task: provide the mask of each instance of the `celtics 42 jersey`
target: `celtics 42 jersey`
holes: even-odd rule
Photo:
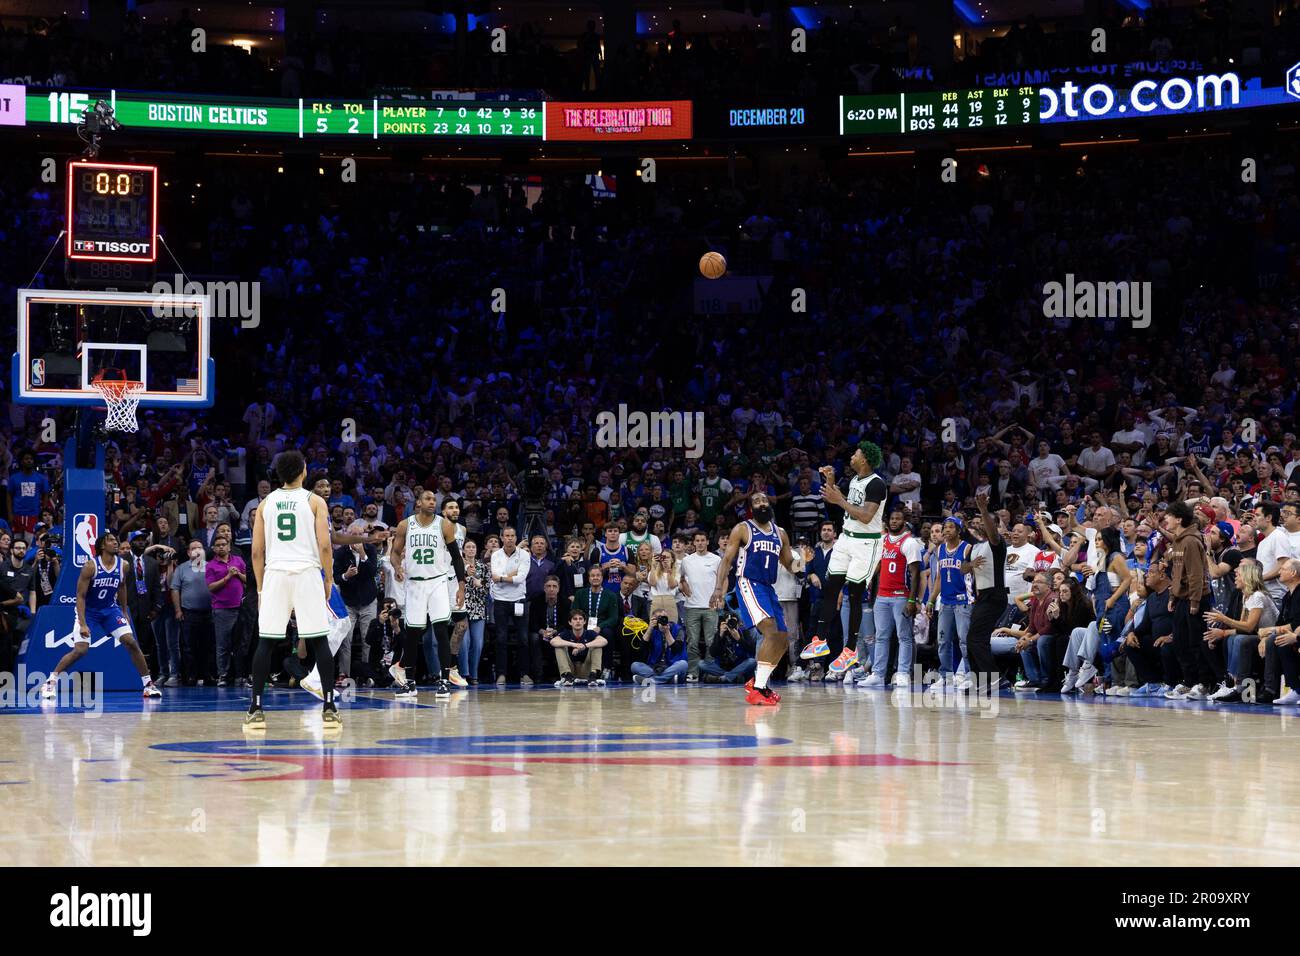
[[[445,574],[450,565],[442,532],[442,516],[435,517],[428,525],[421,524],[418,515],[413,515],[406,519],[407,529],[404,557],[404,570],[408,579],[414,580],[435,578]]]

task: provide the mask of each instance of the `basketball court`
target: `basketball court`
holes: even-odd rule
[[[475,690],[445,701],[395,702],[387,692],[363,692],[344,706],[344,730],[322,740],[318,703],[300,690],[270,692],[267,733],[245,739],[240,724],[249,699],[236,691],[180,688],[153,702],[128,693],[105,694],[101,716],[68,706],[6,710],[0,718],[0,815],[8,822],[0,840],[10,865],[654,865],[1005,865],[1297,864],[1300,858],[1300,821],[1284,809],[1300,799],[1300,772],[1293,759],[1296,711],[1198,702],[1002,697],[991,703],[923,707],[923,697],[818,685],[785,686],[777,709],[746,708],[740,688],[684,685],[654,688]]]

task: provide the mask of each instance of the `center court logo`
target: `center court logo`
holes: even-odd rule
[[[649,413],[639,411],[629,412],[626,404],[619,404],[617,411],[602,411],[596,415],[597,432],[595,442],[600,448],[674,448],[685,449],[685,457],[699,459],[704,453],[704,414],[700,412],[691,413],[670,411]]]
[[[50,899],[50,925],[57,928],[81,928],[128,927],[136,937],[151,935],[151,893],[82,893],[77,885],[73,885],[68,893],[56,893]]]
[[[272,739],[251,744],[244,740],[176,742],[151,745],[152,750],[213,758],[214,767],[229,767],[233,758],[282,771],[274,775],[250,777],[244,768],[206,776],[255,784],[270,780],[377,779],[523,775],[528,764],[735,767],[885,767],[936,766],[943,762],[898,757],[888,753],[807,754],[781,750],[795,742],[788,738],[725,734],[646,733],[532,734],[380,740],[366,746],[340,747],[303,739]]]

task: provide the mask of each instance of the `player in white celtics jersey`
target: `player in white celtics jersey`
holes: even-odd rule
[[[451,663],[450,630],[451,607],[463,605],[465,573],[454,523],[437,515],[436,496],[432,490],[424,490],[417,501],[415,512],[399,524],[395,532],[392,559],[395,577],[405,582],[406,600],[402,658],[388,669],[394,679],[398,697],[413,698],[417,693],[414,681],[407,681],[406,666],[413,667],[418,659],[424,631],[432,624],[437,642],[441,674],[435,690],[436,697],[449,697],[451,692],[449,680]],[[448,586],[448,578],[452,574],[457,588],[453,595]]]
[[[468,627],[468,614],[464,604],[464,588],[452,573],[449,550],[444,549],[444,568],[451,607],[451,626],[450,647],[452,663],[448,675],[448,682],[455,687],[468,687],[469,683],[459,671],[458,662],[461,642]],[[455,541],[462,554],[467,532],[466,526],[458,523],[460,512],[459,501],[449,496],[443,503],[443,516],[455,528]]]
[[[253,524],[252,561],[258,589],[260,638],[253,662],[253,697],[244,725],[249,730],[265,730],[265,716],[262,709],[262,693],[269,675],[275,646],[285,638],[291,614],[296,620],[299,637],[307,642],[316,656],[324,692],[323,719],[326,729],[337,729],[341,722],[333,699],[334,665],[328,646],[327,604],[332,584],[332,557],[327,503],[303,486],[307,465],[302,453],[292,449],[277,456],[273,467],[282,485],[259,503]]]
[[[832,675],[841,676],[855,660],[857,634],[861,624],[864,591],[876,573],[882,551],[882,506],[888,495],[887,483],[875,472],[882,459],[882,452],[873,442],[862,441],[849,461],[855,476],[850,481],[847,497],[838,487],[833,466],[824,466],[820,470],[823,479],[822,496],[827,503],[844,509],[844,522],[829,559],[827,577],[821,595],[817,627],[813,638],[801,654],[801,658],[808,659],[835,654],[829,670]],[[849,605],[849,624],[844,647],[832,650],[822,635],[834,635],[832,620],[838,616],[838,598],[846,580]]]

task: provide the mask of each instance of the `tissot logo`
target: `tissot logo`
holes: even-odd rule
[[[54,894],[51,898],[50,924],[54,927],[69,928],[130,927],[134,936],[148,936],[151,931],[151,893],[82,893],[75,884],[68,893]]]
[[[130,242],[99,240],[79,240],[73,245],[79,250],[103,253],[147,254],[149,250],[149,244],[145,242]]]

